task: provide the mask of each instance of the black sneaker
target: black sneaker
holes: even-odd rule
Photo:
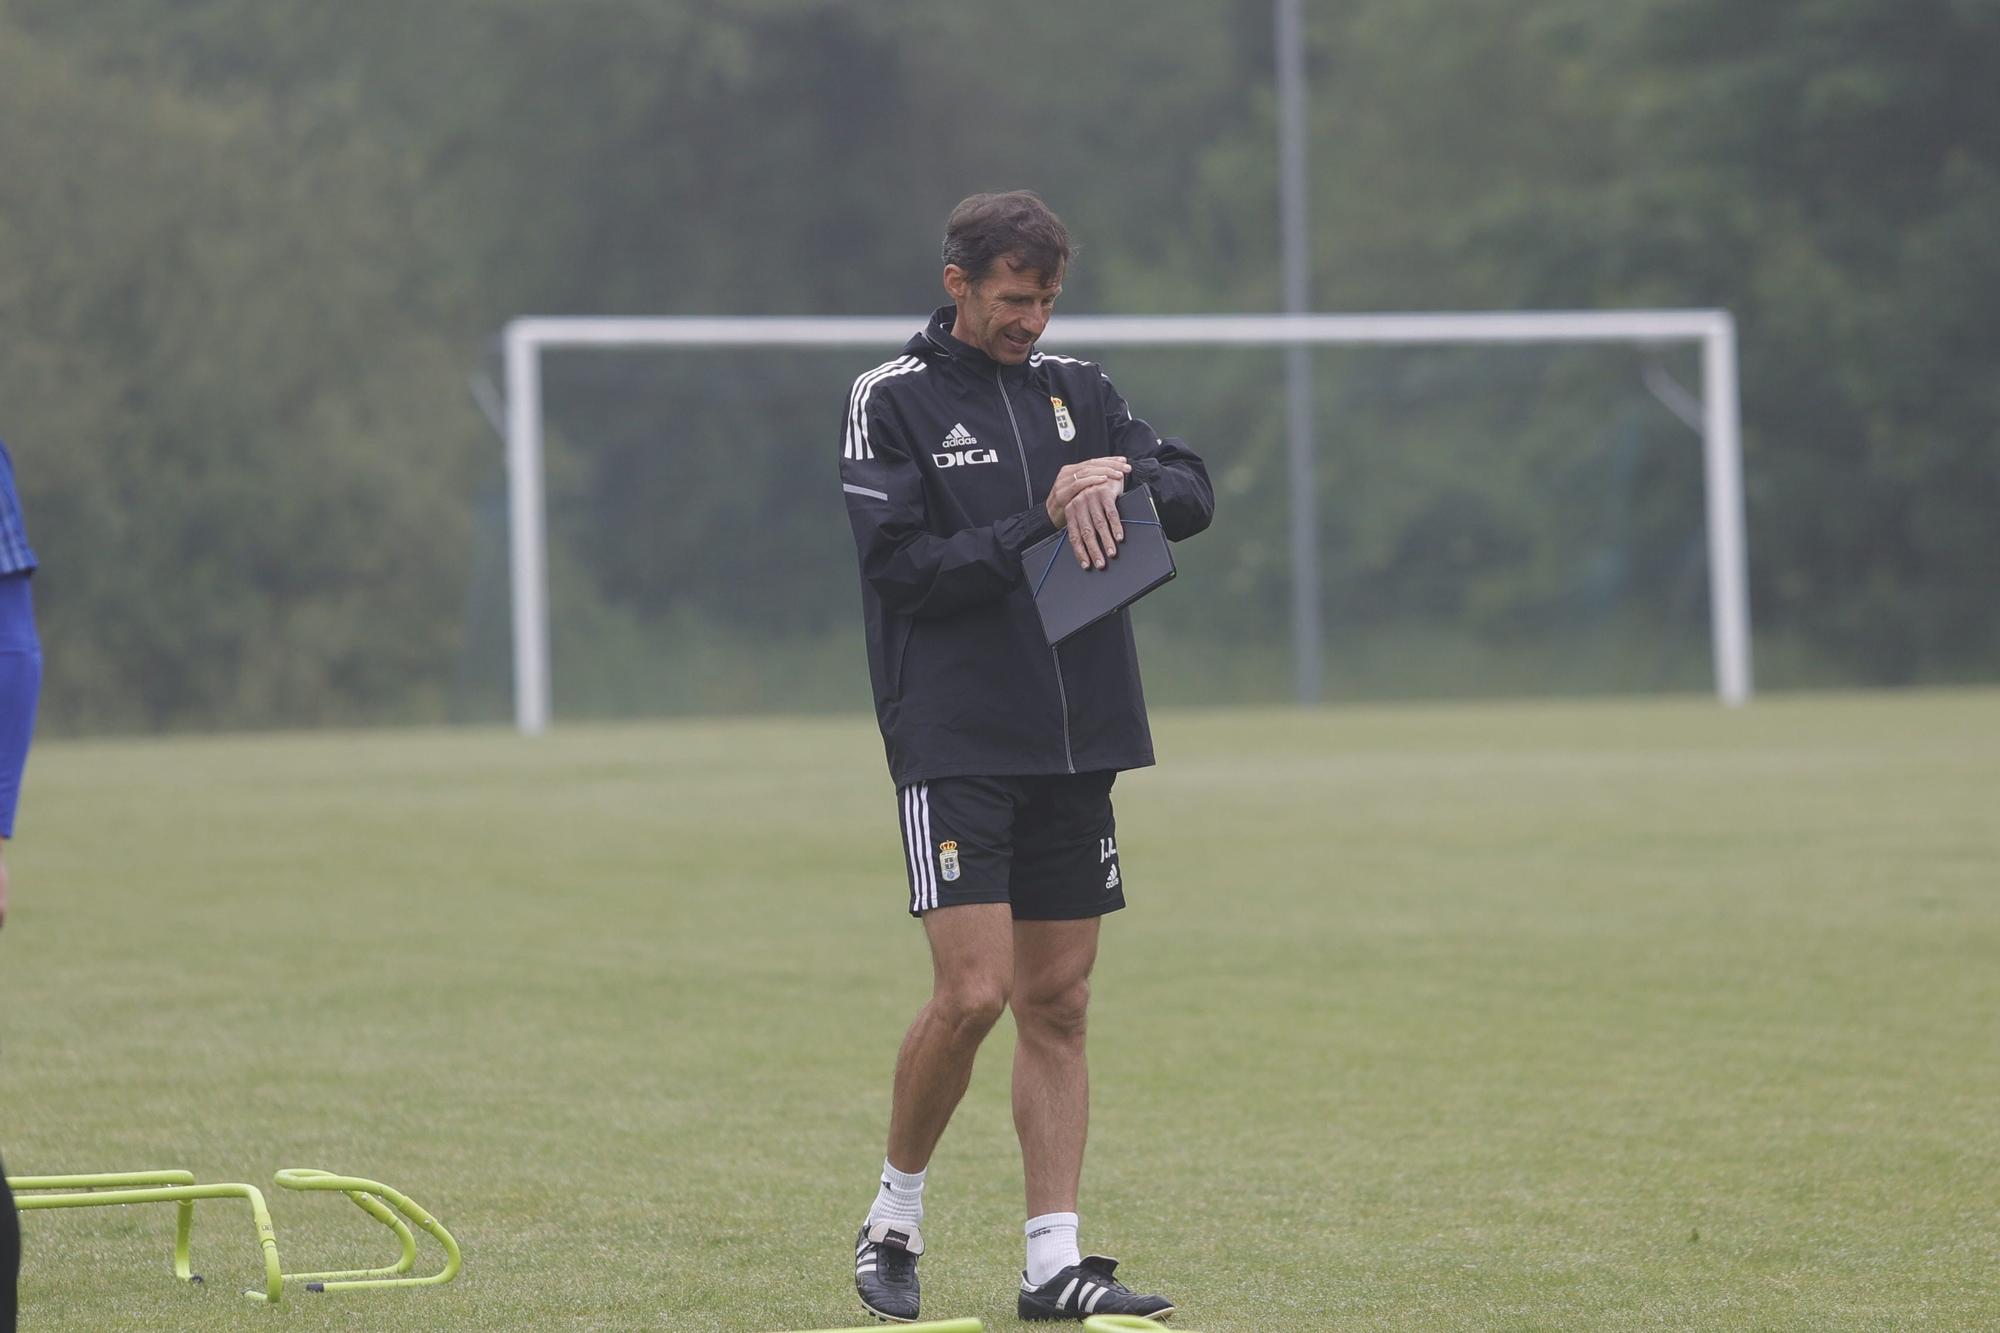
[[[1136,1294],[1113,1277],[1118,1260],[1093,1254],[1062,1270],[1039,1287],[1030,1285],[1024,1272],[1018,1302],[1018,1317],[1023,1321],[1083,1320],[1093,1315],[1123,1314],[1165,1320],[1177,1308],[1163,1296]]]
[[[889,1322],[913,1322],[919,1317],[919,1286],[915,1264],[924,1247],[918,1227],[898,1223],[878,1222],[864,1225],[857,1237],[855,1283],[862,1304],[874,1317]]]

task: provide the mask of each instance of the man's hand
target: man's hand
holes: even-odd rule
[[[1106,560],[1116,556],[1116,542],[1123,539],[1122,522],[1115,506],[1131,467],[1126,458],[1114,456],[1087,460],[1066,466],[1059,473],[1045,505],[1052,524],[1067,528],[1071,547],[1082,567],[1103,569]]]

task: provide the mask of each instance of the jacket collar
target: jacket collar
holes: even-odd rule
[[[947,304],[934,311],[924,331],[910,341],[905,352],[916,352],[927,347],[982,378],[991,378],[997,371],[1003,380],[1018,382],[1039,378],[1040,370],[1029,361],[1010,366],[995,361],[982,350],[958,340],[951,331],[956,321],[956,306]]]

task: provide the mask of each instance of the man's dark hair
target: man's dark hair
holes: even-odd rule
[[[962,268],[975,282],[986,277],[996,261],[1004,259],[1017,268],[1034,273],[1047,284],[1059,277],[1074,251],[1063,223],[1033,191],[1019,191],[975,194],[956,205],[947,222],[942,251],[943,262]]]

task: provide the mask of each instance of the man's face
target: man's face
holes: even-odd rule
[[[958,265],[946,265],[943,284],[958,308],[952,335],[1003,364],[1014,365],[1025,361],[1045,329],[1061,289],[1062,273],[1044,275],[1018,266],[1004,257],[976,282]]]

